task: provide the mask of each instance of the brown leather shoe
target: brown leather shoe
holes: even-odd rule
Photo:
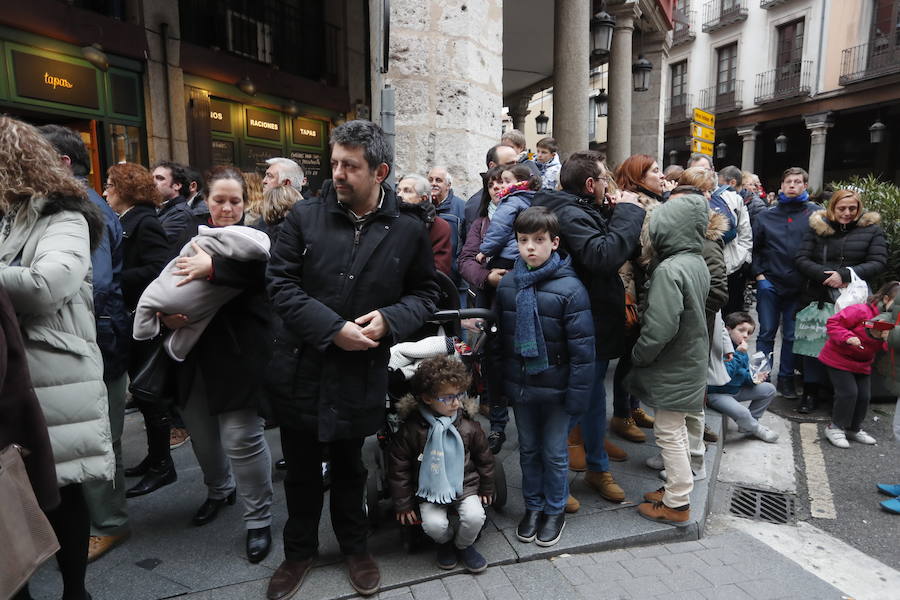
[[[708,426],[704,426],[703,437],[704,442],[711,443],[717,443],[719,439],[719,436],[711,430],[710,430]]]
[[[565,507],[565,512],[571,514],[577,513],[580,508],[580,502],[575,497],[570,494],[567,499]]]
[[[661,501],[657,502],[647,502],[641,503],[638,507],[638,511],[639,515],[651,521],[669,524],[679,527],[683,527],[688,525],[690,521],[690,506],[688,505],[678,508],[671,508],[667,506]]]
[[[632,418],[625,418],[613,417],[610,421],[609,426],[609,430],[615,433],[622,438],[632,442],[641,443],[646,441],[646,435],[636,424]]]
[[[92,562],[125,541],[130,536],[129,532],[121,535],[103,536],[90,536],[88,552],[88,563]]]
[[[315,559],[311,557],[302,561],[285,560],[281,563],[270,579],[267,589],[266,596],[268,600],[286,600],[295,594],[301,586],[304,579],[311,569]]]
[[[643,428],[653,428],[655,423],[655,418],[647,413],[641,408],[638,408],[631,411],[631,416],[637,426]]]
[[[622,449],[610,441],[608,437],[604,441],[605,450],[610,461],[621,462],[626,461],[628,457],[627,453]]]
[[[585,482],[595,490],[602,497],[612,502],[623,502],[625,498],[624,490],[616,483],[610,471],[597,472],[593,471],[588,471],[585,476]]]
[[[350,582],[352,586],[360,595],[367,596],[375,594],[380,589],[380,574],[378,566],[371,554],[367,553],[351,555],[346,556]]]
[[[654,491],[645,493],[643,497],[644,497],[645,501],[653,503],[654,502],[661,502],[664,494],[665,488],[661,487]]]
[[[568,447],[569,467],[570,471],[581,472],[587,470],[586,455],[581,434],[581,427],[578,425],[570,431],[568,438]]]

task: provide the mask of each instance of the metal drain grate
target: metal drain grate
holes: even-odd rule
[[[793,521],[795,517],[795,502],[793,498],[784,494],[780,493],[738,486],[732,491],[730,512],[738,516],[772,523],[783,524]]]

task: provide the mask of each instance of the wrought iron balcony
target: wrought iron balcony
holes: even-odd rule
[[[676,22],[673,34],[673,47],[693,41],[696,37],[695,15],[697,11],[687,10],[682,11],[687,19],[687,23]]]
[[[843,50],[839,84],[843,85],[894,73],[900,72],[900,48],[888,38],[880,37],[870,42]]]
[[[700,106],[703,110],[717,114],[739,111],[742,109],[743,80],[730,80],[700,91]]]
[[[689,121],[691,119],[693,104],[693,96],[690,94],[681,94],[679,95],[671,96],[666,100],[665,113],[665,123],[677,123]]]
[[[767,9],[772,8],[785,3],[789,0],[760,0],[760,8]]]
[[[703,15],[702,30],[707,33],[715,31],[737,22],[746,21],[748,14],[748,10],[746,4],[747,0],[712,0],[705,3],[703,7]]]
[[[805,96],[810,96],[812,89],[813,61],[797,61],[776,68],[772,70],[757,74],[754,100],[755,104],[760,104]]]

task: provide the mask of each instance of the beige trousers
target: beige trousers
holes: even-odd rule
[[[693,476],[691,468],[691,459],[686,422],[687,413],[657,409],[654,414],[655,418],[654,433],[660,449],[667,476],[663,498],[663,503],[669,508],[678,508],[690,503],[689,496],[693,488]]]

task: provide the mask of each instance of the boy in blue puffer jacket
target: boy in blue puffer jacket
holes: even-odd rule
[[[559,244],[559,220],[547,207],[531,207],[522,212],[514,224],[520,257],[513,268],[501,281],[497,293],[497,308],[502,336],[503,377],[506,395],[513,404],[519,438],[523,496],[526,510],[516,532],[518,540],[546,547],[558,543],[565,525],[564,510],[568,496],[568,435],[571,417],[583,414],[588,406],[593,385],[595,358],[593,321],[588,293],[571,266],[571,258],[562,259],[556,251]]]
[[[724,362],[727,373],[732,377],[728,384],[720,386],[709,386],[707,401],[710,407],[734,420],[741,432],[748,433],[766,442],[773,443],[777,441],[779,435],[758,422],[776,395],[775,387],[771,383],[754,381],[751,376],[747,351],[747,341],[755,329],[755,323],[751,315],[745,312],[736,312],[725,316],[725,325],[736,350],[730,359]],[[749,407],[742,405],[742,401],[749,401]]]
[[[519,255],[519,251],[514,230],[514,224],[519,214],[531,206],[535,192],[541,189],[542,183],[541,177],[534,175],[528,167],[520,164],[504,170],[501,175],[505,187],[500,193],[500,203],[490,221],[490,225],[485,234],[476,259],[480,264],[486,262],[489,268],[511,269]]]

